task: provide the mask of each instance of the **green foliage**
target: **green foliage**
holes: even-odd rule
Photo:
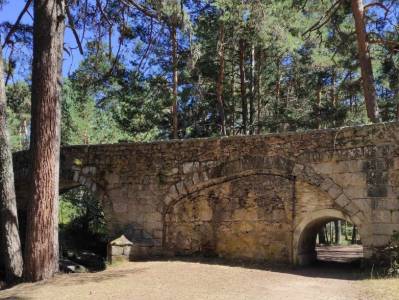
[[[30,131],[29,127],[30,121],[30,87],[26,83],[21,81],[11,85],[8,85],[6,89],[7,101],[8,107],[7,111],[8,123],[8,127],[10,134],[11,144],[13,151],[23,150],[27,149],[29,145]]]
[[[93,99],[89,97],[83,98],[76,91],[72,82],[68,81],[64,84],[63,90],[62,113],[62,144],[91,144],[114,143],[119,142],[117,141],[128,139],[128,135],[119,128],[116,123],[111,112],[97,108]]]
[[[105,256],[105,248],[107,240],[105,219],[102,208],[97,199],[88,191],[85,188],[81,187],[69,191],[60,197],[60,209],[59,213],[60,227],[60,236],[61,246],[63,250],[88,250]]]
[[[399,232],[395,231],[391,238],[391,239],[388,245],[382,249],[378,249],[378,250],[373,258],[375,265],[373,265],[372,276],[391,277],[399,277]]]

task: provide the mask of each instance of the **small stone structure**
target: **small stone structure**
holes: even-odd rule
[[[121,235],[120,237],[112,241],[108,244],[107,254],[109,263],[113,263],[117,261],[129,261],[130,257],[131,249],[133,245],[133,243],[127,239],[124,235]]]
[[[377,248],[387,244],[393,232],[399,228],[399,123],[387,123],[374,125],[294,133],[202,139],[134,144],[98,145],[63,147],[61,155],[61,173],[60,192],[83,184],[90,189],[102,204],[110,235],[117,237],[123,234],[132,242],[130,253],[114,248],[118,252],[131,259],[164,255],[215,255],[227,258],[304,264],[314,259],[315,236],[322,223],[338,219],[347,220],[357,225],[363,243],[365,256],[370,257]],[[14,162],[17,192],[20,208],[24,208],[28,181],[29,157],[26,152],[15,153]]]

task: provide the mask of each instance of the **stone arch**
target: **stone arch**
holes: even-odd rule
[[[171,202],[165,210],[163,215],[162,248],[169,253],[181,255],[200,253],[207,255],[211,253],[227,257],[245,258],[245,255],[261,261],[262,255],[269,260],[272,256],[279,261],[288,263],[291,257],[290,251],[287,247],[291,240],[291,201],[294,179],[283,175],[264,171],[247,171],[247,172],[208,181],[206,185],[202,185]],[[268,242],[263,243],[271,226],[275,226],[273,231],[277,233],[274,237],[278,243],[272,248]],[[283,186],[281,190],[274,190],[276,184]],[[250,177],[254,177],[249,181],[245,179]],[[254,246],[248,249],[249,244]],[[264,238],[259,238],[261,234]]]
[[[162,214],[162,245],[165,245],[166,232],[167,232],[166,216],[176,204],[190,196],[200,192],[205,189],[233,180],[256,175],[262,175],[277,176],[292,180],[294,187],[294,192],[293,197],[295,198],[296,183],[300,181],[305,182],[315,187],[323,192],[333,201],[335,209],[351,219],[352,223],[357,224],[362,235],[362,230],[361,225],[366,223],[366,217],[356,204],[345,194],[343,188],[335,182],[332,178],[318,173],[310,166],[306,166],[289,159],[279,156],[270,157],[252,156],[245,156],[239,159],[220,163],[210,162],[203,163],[195,162],[188,162],[183,165],[183,170],[184,176],[180,181],[170,186],[169,190],[164,199],[164,206]],[[291,251],[291,259],[294,263],[294,240]],[[295,221],[291,226],[295,226]]]
[[[112,204],[109,198],[106,190],[103,186],[98,179],[97,168],[94,166],[83,166],[74,164],[69,171],[62,174],[63,179],[69,182],[67,190],[81,186],[84,186],[87,190],[91,192],[94,197],[98,200],[102,207],[107,224],[111,224],[112,214]]]
[[[187,196],[209,187],[237,178],[255,175],[266,175],[279,176],[296,181],[302,181],[314,186],[327,194],[334,202],[335,206],[351,217],[355,217],[364,221],[365,217],[358,206],[345,194],[343,188],[335,182],[332,178],[318,173],[310,166],[305,166],[292,160],[279,156],[270,157],[254,156],[245,156],[239,159],[228,161],[222,163],[208,162],[204,164],[197,162],[188,162],[183,165],[184,175],[183,179],[172,185],[164,199],[165,213],[174,205]]]
[[[90,191],[94,194],[97,194],[101,188],[100,187],[96,181],[95,177],[97,169],[93,166],[94,167],[87,166],[83,167],[73,166],[72,168],[73,174],[72,181],[78,185],[80,185],[84,186]]]
[[[341,210],[337,209],[322,209],[306,214],[294,228],[293,239],[293,256],[292,260],[295,265],[307,265],[316,259],[315,245],[317,232],[323,224],[339,219],[348,221],[357,226],[359,229],[361,238],[365,234],[360,218],[352,218]]]

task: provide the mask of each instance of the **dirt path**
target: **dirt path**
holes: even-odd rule
[[[32,284],[23,284],[8,290],[0,292],[0,299],[99,299],[134,299],[143,300],[162,299],[169,300],[224,299],[228,300],[241,299],[263,299],[272,300],[276,299],[345,300],[354,300],[381,299],[369,292],[363,281],[354,280],[354,275],[349,271],[326,269],[322,273],[320,269],[307,269],[299,271],[270,271],[245,267],[189,262],[174,261],[170,262],[144,262],[128,263],[115,267],[110,268],[104,272],[84,274],[60,275],[53,279],[44,283]]]

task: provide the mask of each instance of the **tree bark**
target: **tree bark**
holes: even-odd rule
[[[250,134],[254,134],[254,130],[255,110],[256,85],[256,69],[255,71],[256,65],[256,58],[255,47],[253,44],[251,47],[251,90],[249,102],[249,118]]]
[[[24,276],[27,281],[38,281],[52,277],[58,270],[59,251],[58,240],[58,194],[59,172],[60,132],[60,91],[62,63],[65,10],[65,1],[53,0],[35,0],[34,5],[34,29],[33,52],[32,81],[32,105],[31,112],[32,116],[31,145],[32,164],[31,169],[31,199],[28,206],[25,257],[25,265]]]
[[[325,226],[322,226],[320,230],[318,236],[319,234],[319,244],[326,244],[326,235]]]
[[[173,77],[172,90],[172,135],[174,139],[178,139],[178,114],[177,109],[178,93],[177,88],[178,90],[178,80],[177,51],[178,47],[177,38],[177,27],[174,23],[170,27],[170,36],[172,47],[172,62],[173,66],[172,77]]]
[[[257,112],[257,129],[256,133],[260,135],[261,130],[261,126],[260,122],[261,116],[261,70],[261,62],[265,60],[264,59],[262,55],[262,51],[258,48],[257,56],[256,75],[256,86],[255,88],[256,92]]]
[[[0,45],[0,227],[2,254],[4,263],[6,279],[7,283],[11,283],[21,278],[23,270],[23,264],[17,214],[17,208],[14,183],[14,178],[12,158],[11,147],[8,134],[6,120],[6,96],[4,78],[3,79],[4,69],[2,55],[2,50]]]
[[[220,131],[222,135],[226,135],[225,120],[224,104],[223,93],[223,86],[225,69],[225,60],[224,55],[225,49],[224,40],[225,32],[224,25],[221,21],[219,28],[219,38],[218,49],[219,67],[219,71],[216,89],[217,102],[219,111],[219,121]]]
[[[316,123],[317,129],[320,129],[321,127],[321,101],[322,91],[322,87],[320,84],[317,88],[316,104],[317,112]]]
[[[335,237],[335,244],[339,244],[341,239],[341,222],[340,220],[336,220],[335,222],[334,220]]]
[[[352,244],[356,244],[357,240],[357,227],[354,225],[353,224],[352,237],[351,242]]]
[[[245,55],[245,41],[242,39],[240,39],[239,44],[239,58],[240,80],[240,90],[241,94],[242,114],[242,127],[244,134],[247,134],[248,112],[246,92],[245,77],[245,67],[244,63]]]
[[[380,122],[379,110],[376,99],[376,95],[374,79],[371,59],[367,39],[367,35],[365,21],[363,0],[351,0],[352,12],[355,20],[356,34],[357,38],[359,62],[361,71],[363,91],[364,95],[368,118],[374,123]]]
[[[236,134],[235,130],[236,118],[236,67],[234,63],[232,64],[231,65],[231,84],[230,82],[231,90],[232,103],[231,112],[232,116],[231,117],[231,131],[232,135],[235,135]],[[233,51],[234,53],[236,49],[233,49]]]
[[[336,85],[336,76],[337,78],[336,70],[334,69],[332,70],[331,81],[331,102],[333,107],[336,108],[337,104],[337,100]]]

